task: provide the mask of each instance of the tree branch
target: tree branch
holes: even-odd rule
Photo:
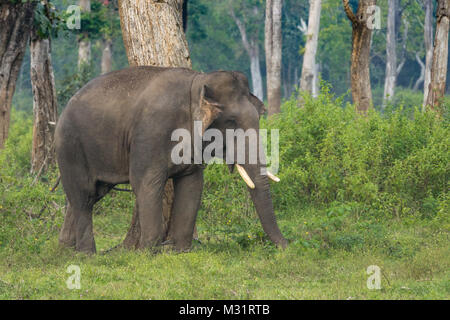
[[[245,49],[250,56],[251,54],[251,47],[248,41],[248,40],[245,27],[241,20],[236,16],[234,10],[232,6],[230,6],[230,14],[233,19],[238,27],[238,28],[240,32],[243,44]]]
[[[349,4],[349,0],[343,0],[343,2],[344,10],[347,16],[354,26],[358,24],[358,21],[354,13]]]

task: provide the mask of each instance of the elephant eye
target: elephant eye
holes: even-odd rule
[[[235,127],[236,125],[236,121],[233,119],[227,119],[225,123],[226,126],[229,127]]]

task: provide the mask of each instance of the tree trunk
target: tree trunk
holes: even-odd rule
[[[20,3],[22,2],[13,3],[9,1],[2,1],[0,5],[0,104],[0,149],[3,147],[8,135],[12,100],[16,83],[29,38],[34,15],[35,2],[29,3]]]
[[[280,112],[281,102],[281,71],[282,49],[281,19],[282,7],[282,0],[267,0],[266,3],[265,39],[266,62],[267,76],[268,116],[270,116]]]
[[[79,68],[84,64],[88,64],[90,63],[91,53],[91,43],[88,37],[88,34],[84,34],[79,38],[78,59],[78,68]],[[89,12],[91,11],[91,7],[90,0],[79,0],[79,5],[82,11]]]
[[[57,102],[54,76],[51,59],[51,50],[50,39],[41,39],[37,34],[35,28],[33,28],[30,44],[30,48],[31,64],[30,73],[33,95],[33,107],[34,119],[32,148],[31,167],[31,171],[39,174],[46,171],[50,165],[54,164],[55,160],[54,145],[54,131],[57,119]]]
[[[109,39],[104,39],[102,45],[103,43],[103,47],[101,61],[101,74],[104,74],[112,71],[112,41]]]
[[[183,0],[157,0],[143,1],[119,0],[119,10],[124,43],[130,65],[134,66],[141,65],[145,65],[183,67],[192,68],[191,61],[187,43],[182,27],[182,10]]]
[[[414,85],[413,90],[416,91],[419,89],[420,83],[421,85],[424,81],[425,77],[425,65],[422,61],[418,52],[415,53],[416,60],[419,65],[421,70],[419,78],[416,81]]]
[[[318,97],[318,96],[320,92],[320,80],[319,76],[320,72],[320,64],[318,63],[315,64],[313,80],[312,95],[314,98]]]
[[[388,101],[392,99],[394,95],[395,91],[396,82],[397,76],[397,63],[396,40],[396,21],[398,6],[398,0],[388,0],[388,11],[387,26],[386,49],[386,64],[385,79],[384,88],[383,103],[382,105],[384,109]]]
[[[424,90],[423,111],[427,103],[428,93],[429,87],[431,80],[431,71],[433,60],[433,28],[432,24],[433,16],[432,18],[433,10],[433,0],[425,0],[425,12],[424,33],[425,55],[425,71],[424,86]]]
[[[351,85],[353,101],[358,112],[362,114],[366,114],[372,104],[372,96],[370,78],[370,58],[371,38],[373,26],[373,19],[376,0],[360,0],[358,6],[356,16],[349,5],[349,0],[343,0],[344,9],[348,17],[352,24],[352,44],[351,67]]]
[[[129,64],[133,66],[148,65],[172,67],[182,67],[191,68],[191,62],[187,42],[183,31],[182,14],[183,0],[154,0],[148,1],[138,0],[119,0],[119,11],[124,42]],[[139,216],[137,208],[135,206],[131,226],[123,243],[126,248],[139,248],[140,232]],[[164,232],[167,233],[174,195],[173,183],[171,178],[166,185],[164,192],[163,202]]]
[[[256,39],[252,39],[250,42],[250,49],[248,52],[250,59],[250,64],[252,83],[253,92],[255,96],[262,100],[264,99],[263,88],[263,82],[261,72],[259,52],[259,46]]]
[[[315,59],[318,44],[318,40],[320,25],[321,4],[321,0],[310,0],[309,16],[308,21],[308,27],[306,35],[307,39],[306,41],[305,52],[303,57],[303,61],[300,84],[300,92],[306,92],[312,95],[315,90],[314,87],[316,85],[318,76],[317,71],[317,67]],[[300,95],[300,105],[304,104]]]
[[[261,100],[264,98],[263,91],[263,85],[260,64],[259,51],[259,47],[256,34],[252,34],[250,40],[249,40],[247,36],[247,32],[244,24],[235,14],[233,9],[231,7],[230,13],[238,28],[240,32],[243,45],[250,59],[250,65],[252,82],[253,94]],[[256,16],[258,13],[258,8],[255,6],[253,11]]]
[[[432,110],[436,111],[439,116],[442,116],[441,102],[445,94],[448,58],[448,39],[450,19],[450,0],[439,0],[436,15],[437,16],[435,37],[433,55],[433,61],[431,73],[431,81],[428,92],[427,104]]]

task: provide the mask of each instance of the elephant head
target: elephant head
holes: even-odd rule
[[[259,118],[265,111],[264,104],[250,92],[248,81],[245,75],[239,72],[219,71],[206,74],[198,74],[193,81],[191,92],[192,117],[193,121],[202,121],[202,132],[199,132],[202,136],[207,129],[218,129],[225,138],[227,129],[241,129],[245,132],[252,128],[256,134],[257,149],[261,146],[259,134]],[[238,144],[233,142],[234,152],[233,163],[228,163],[231,172],[235,165],[239,173],[248,186],[251,197],[264,230],[271,240],[279,246],[286,247],[287,241],[280,232],[275,216],[269,186],[269,178],[278,182],[278,178],[265,169],[264,153],[249,154],[253,149],[246,138],[244,156],[245,160],[240,163],[236,157],[241,150],[237,150]],[[231,150],[226,150],[228,145],[224,138],[223,151],[223,157]],[[249,161],[253,156],[254,160],[256,155],[256,161]]]

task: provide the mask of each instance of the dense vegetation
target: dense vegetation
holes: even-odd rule
[[[318,99],[307,98],[305,109],[297,108],[295,99],[284,102],[282,114],[270,120],[262,119],[263,127],[280,129],[280,183],[272,186],[274,203],[282,232],[293,242],[285,251],[277,250],[266,237],[256,216],[244,184],[237,174],[230,175],[223,165],[210,165],[206,172],[203,200],[198,222],[201,243],[195,243],[192,252],[188,254],[132,252],[121,250],[90,257],[57,247],[57,235],[62,222],[65,202],[62,188],[51,191],[57,176],[56,170],[38,179],[28,173],[32,122],[23,113],[15,112],[11,134],[0,160],[0,298],[276,298],[448,298],[450,293],[449,281],[449,194],[450,132],[447,119],[437,121],[433,113],[423,113],[413,109],[392,111],[381,115],[374,111],[366,117],[357,116],[353,108],[324,89]],[[98,204],[95,210],[94,226],[98,249],[104,251],[121,242],[129,226],[134,200],[132,194],[114,191]],[[66,267],[71,264],[81,265],[83,290],[67,290],[65,283],[67,278]],[[370,265],[379,265],[383,274],[381,290],[368,290],[366,268]]]

